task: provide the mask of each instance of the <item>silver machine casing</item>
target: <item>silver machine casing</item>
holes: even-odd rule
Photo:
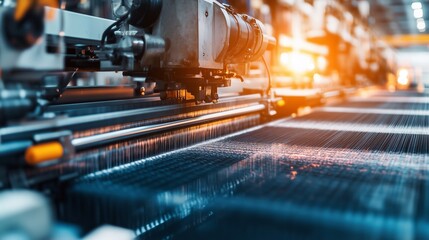
[[[167,47],[166,51],[161,61],[161,68],[191,68],[214,69],[224,69],[224,64],[228,63],[228,51],[231,51],[230,41],[232,28],[235,24],[234,19],[225,6],[216,1],[210,0],[163,0],[163,8],[159,20],[154,27],[153,34],[165,39]],[[260,29],[262,35],[261,40],[258,44],[263,51],[256,53],[252,60],[256,60],[261,57],[269,42],[268,36],[265,36],[265,31],[262,23],[255,19],[256,27]],[[243,29],[239,29],[239,38],[242,34],[247,36],[251,31],[248,27],[242,25]]]

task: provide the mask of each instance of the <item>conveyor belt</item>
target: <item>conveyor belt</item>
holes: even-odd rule
[[[372,96],[353,98],[345,104],[318,109],[306,116],[284,119],[219,139],[85,176],[70,186],[61,212],[64,219],[85,226],[88,230],[103,223],[115,224],[135,230],[143,238],[212,239],[286,239],[292,238],[343,239],[428,239],[429,233],[429,115],[400,114],[401,110],[414,110],[424,114],[428,112],[429,104],[397,101],[387,102],[377,101],[366,106]],[[377,92],[373,96],[382,96],[384,100],[410,96],[424,100],[428,96],[416,94]],[[373,113],[365,113],[366,107],[399,111],[398,114]]]

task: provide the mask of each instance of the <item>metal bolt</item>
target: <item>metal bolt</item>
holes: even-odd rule
[[[145,91],[146,91],[145,87],[141,87],[140,89],[140,93],[143,97],[145,95]]]

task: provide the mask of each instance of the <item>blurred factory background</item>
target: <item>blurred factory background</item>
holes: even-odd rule
[[[429,239],[429,0],[27,0],[0,0],[0,240],[97,239]]]
[[[427,68],[425,62],[427,51],[427,29],[426,25],[427,13],[427,2],[423,1],[370,1],[372,5],[371,8],[373,19],[370,18],[369,23],[376,26],[375,30],[384,40],[384,41],[395,49],[397,53],[398,67],[409,69],[413,74],[413,81],[417,84],[427,85]],[[376,14],[382,12],[384,14]]]

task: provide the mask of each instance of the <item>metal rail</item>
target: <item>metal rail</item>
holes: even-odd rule
[[[72,145],[77,149],[75,150],[80,150],[104,144],[110,143],[135,137],[139,137],[155,133],[167,131],[171,130],[190,126],[224,119],[259,112],[265,110],[266,106],[262,104],[258,104],[256,105],[227,111],[223,112],[210,114],[187,119],[180,120],[171,122],[151,125],[115,131],[102,134],[74,139],[72,141]]]
[[[222,104],[246,102],[257,104],[261,99],[259,94],[252,95],[225,98],[217,104],[205,104],[201,105],[189,104],[179,104],[133,109],[121,111],[117,111],[73,117],[58,117],[53,119],[36,121],[29,122],[14,126],[8,127],[0,128],[0,135],[3,141],[22,140],[32,136],[32,134],[40,132],[52,131],[65,129],[72,130],[80,130],[126,122],[139,121],[150,118],[154,118],[168,116],[175,112],[175,114],[209,109],[213,109],[224,105]]]

